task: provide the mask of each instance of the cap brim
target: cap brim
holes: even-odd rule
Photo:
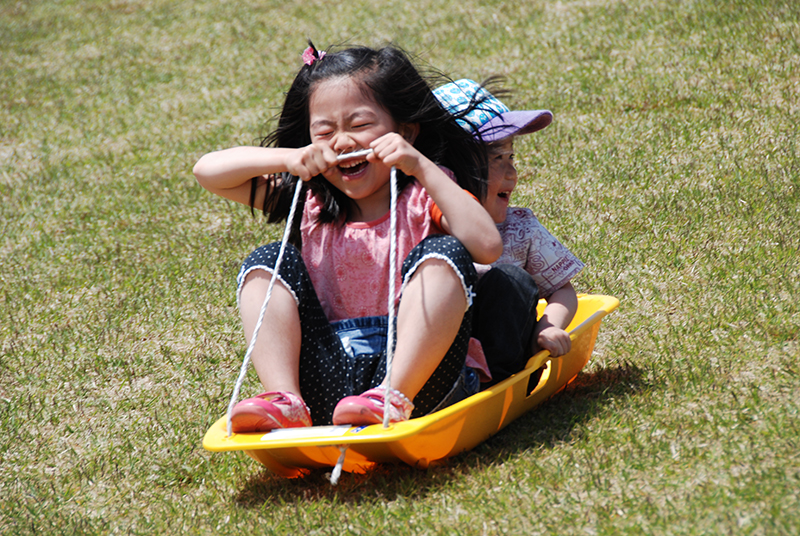
[[[511,136],[529,134],[547,127],[552,121],[553,116],[551,112],[547,110],[530,110],[526,111],[511,111],[500,114],[480,127],[479,131],[484,142],[493,142]]]

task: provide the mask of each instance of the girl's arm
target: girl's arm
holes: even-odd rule
[[[382,160],[386,165],[395,166],[406,174],[415,177],[426,190],[443,214],[442,225],[445,231],[458,239],[470,253],[474,261],[483,264],[489,264],[499,258],[503,250],[502,240],[494,222],[479,202],[452,180],[435,164],[419,152],[400,135],[392,133],[377,139],[371,145],[374,151],[367,159],[371,161]]]
[[[549,350],[552,357],[557,357],[568,353],[571,348],[571,341],[569,335],[565,330],[573,318],[578,308],[577,296],[573,285],[569,282],[557,290],[548,298],[548,304],[545,309],[542,318],[538,321],[533,333],[531,356],[543,348]]]
[[[223,197],[250,206],[250,180],[254,177],[273,177],[277,174],[286,171],[305,180],[324,172],[336,163],[336,154],[327,146],[310,145],[299,149],[271,148],[244,146],[221,150],[206,154],[195,164],[193,171],[199,183],[209,191]],[[265,181],[256,189],[255,207],[263,206],[266,182]]]

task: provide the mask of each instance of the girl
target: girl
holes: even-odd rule
[[[565,331],[578,307],[576,292],[570,281],[583,269],[584,264],[544,228],[530,209],[508,206],[517,182],[517,172],[514,161],[514,137],[537,131],[548,126],[552,120],[552,113],[546,110],[511,111],[484,87],[471,80],[462,79],[437,88],[434,93],[440,103],[452,113],[462,127],[486,144],[489,158],[488,187],[482,203],[496,224],[504,242],[504,253],[491,267],[479,265],[480,282],[478,286],[473,323],[473,336],[480,341],[483,352],[472,349],[471,355],[484,353],[489,368],[484,387],[494,384],[521,370],[530,357],[542,349],[547,349],[553,358],[569,353],[571,346],[570,335]],[[536,306],[540,296],[548,302],[541,319],[536,319]]]
[[[428,85],[404,53],[392,47],[376,50],[360,46],[325,55],[311,46],[303,53],[304,64],[287,94],[276,131],[259,147],[238,147],[205,154],[193,168],[199,183],[209,191],[252,207],[260,207],[272,222],[286,218],[296,179],[306,182],[302,215],[293,222],[293,247],[288,246],[251,359],[266,393],[238,403],[230,415],[234,431],[240,432],[331,423],[360,425],[382,422],[386,410],[392,423],[425,414],[456,401],[464,394],[465,356],[470,332],[472,289],[476,276],[472,262],[491,263],[502,253],[502,242],[490,216],[469,192],[481,197],[485,187],[485,152],[436,101]],[[259,247],[246,259],[238,276],[238,298],[246,339],[251,339],[272,273],[280,244]],[[398,170],[398,257],[405,260],[398,280],[388,284],[390,176],[393,165]],[[392,378],[385,378],[385,343],[380,340],[386,328],[387,298],[390,287],[399,297]],[[385,383],[390,381],[391,401],[383,400]],[[371,148],[368,156],[341,156]],[[448,167],[458,179],[458,184],[447,174]]]

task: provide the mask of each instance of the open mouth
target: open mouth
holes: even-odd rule
[[[371,149],[364,149],[359,151],[338,155],[338,161],[342,163],[338,167],[343,176],[353,176],[358,174],[366,168],[368,164],[365,157],[374,151]]]
[[[511,196],[512,191],[503,191],[498,193],[498,197],[505,200],[509,200]]]
[[[368,163],[365,159],[362,158],[360,159],[349,160],[342,163],[338,166],[340,171],[344,175],[355,175],[362,171],[367,167]]]

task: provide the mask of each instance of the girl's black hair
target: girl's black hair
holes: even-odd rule
[[[324,80],[339,77],[351,77],[361,84],[365,92],[387,111],[397,124],[418,123],[420,128],[413,145],[428,159],[453,171],[460,185],[480,199],[484,199],[488,171],[485,147],[457,124],[452,115],[443,108],[433,94],[430,86],[403,51],[393,46],[387,46],[378,50],[366,47],[355,47],[329,53],[322,58],[302,67],[287,94],[277,128],[262,141],[262,146],[293,148],[305,147],[311,143],[309,123],[309,100],[316,86]],[[343,223],[355,207],[347,196],[328,182],[321,174],[309,180],[308,185],[321,202],[323,208],[319,217],[321,223]],[[269,180],[262,210],[270,223],[287,219],[297,178],[284,173],[282,181]],[[293,243],[299,245],[299,215],[293,223]],[[398,172],[399,190],[413,180]],[[254,178],[251,189],[251,208],[254,201],[258,181]],[[317,59],[320,55],[309,41]]]

